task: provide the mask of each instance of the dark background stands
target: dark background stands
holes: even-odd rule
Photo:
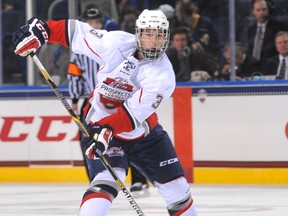
[[[218,69],[218,64],[217,60],[213,56],[208,53],[204,52],[199,52],[192,49],[190,35],[190,29],[186,27],[179,27],[174,29],[171,36],[171,46],[168,48],[166,53],[172,64],[176,77],[176,81],[189,81],[191,80],[190,76],[191,72],[196,71],[204,71],[208,72],[212,76],[214,76],[214,72]]]
[[[235,61],[236,67],[236,80],[239,80],[246,79],[254,75],[258,74],[258,75],[262,73],[261,69],[261,65],[259,60],[245,53],[245,51],[243,45],[239,43],[236,43],[235,52],[236,50],[236,57]],[[219,80],[230,80],[231,60],[231,48],[229,43],[227,43],[224,48],[224,53],[223,53],[225,60],[224,64],[220,67],[220,72],[218,77],[216,78]]]
[[[277,53],[275,46],[275,41],[274,43],[275,35],[280,31],[288,31],[288,24],[284,22],[277,20],[273,17],[275,13],[274,8],[273,1],[269,0],[251,0],[251,6],[252,12],[255,18],[256,18],[256,22],[248,28],[247,34],[248,40],[248,55],[252,55],[255,43],[255,39],[257,31],[258,24],[263,24],[267,23],[265,29],[260,58],[261,63],[264,64],[266,59],[270,58]]]
[[[288,56],[288,32],[283,31],[279,31],[281,32],[278,32],[275,38],[275,43],[277,51],[277,54],[267,60],[264,69],[264,73],[268,75],[272,75],[277,76],[277,79],[288,79],[287,73],[288,71]],[[284,77],[279,77],[283,59],[284,57],[286,65],[285,69],[285,73]]]

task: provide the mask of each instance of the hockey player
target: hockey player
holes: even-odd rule
[[[80,116],[81,120],[83,116],[83,109],[87,103],[89,95],[95,87],[97,82],[97,77],[96,75],[99,69],[99,65],[97,62],[85,55],[72,53],[69,64],[68,69],[68,75],[67,77],[69,81],[69,93],[72,100],[72,109],[77,115],[79,111],[78,103],[80,96],[84,95],[85,97],[80,110]],[[146,197],[150,195],[149,190],[149,185],[147,180],[137,169],[130,165],[131,175],[131,186],[130,190],[134,197]],[[94,4],[90,4],[86,6],[86,7],[82,15],[83,22],[86,22],[95,29],[102,29],[103,25],[103,16],[100,10],[98,10]],[[88,177],[91,181],[94,177],[94,171],[90,171],[89,175],[88,164],[93,162],[89,158],[85,157],[85,148],[81,148],[84,155],[84,163]],[[111,20],[109,25],[104,25],[109,27],[105,30],[109,31],[111,25],[115,26]]]
[[[197,216],[196,209],[191,196],[190,186],[184,177],[184,173],[172,143],[169,137],[157,120],[156,111],[161,104],[171,96],[175,87],[175,76],[171,65],[165,53],[169,42],[169,23],[163,12],[156,10],[144,10],[139,16],[136,22],[136,31],[135,35],[120,31],[107,32],[103,30],[95,30],[85,23],[75,20],[50,21],[46,22],[36,18],[31,18],[28,23],[16,31],[13,38],[16,48],[15,53],[25,57],[35,51],[46,42],[58,43],[71,47],[73,52],[89,56],[100,64],[100,69],[97,75],[98,82],[85,108],[83,121],[91,136],[82,140],[82,144],[86,149],[86,155],[90,158],[95,160],[97,165],[93,167],[96,175],[83,197],[79,212],[80,216],[107,215],[113,200],[120,190],[111,175],[97,159],[103,154],[107,154],[110,163],[121,180],[124,182],[129,162],[139,169],[153,184],[165,200],[170,215]],[[165,163],[168,159],[172,163]]]

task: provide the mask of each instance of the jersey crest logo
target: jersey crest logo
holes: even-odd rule
[[[123,68],[127,70],[128,72],[129,70],[130,69],[135,69],[136,67],[136,66],[132,61],[131,63],[128,59],[125,63],[124,61],[124,65]]]
[[[114,81],[112,78],[108,78],[106,79],[106,83],[111,86],[121,89],[124,89],[130,91],[132,90],[133,86],[129,85],[126,79],[119,77],[117,79],[116,77]]]
[[[132,95],[133,90],[133,86],[129,84],[127,80],[123,78],[119,77],[115,78],[116,79],[110,78],[108,77],[102,84],[100,88],[99,87],[100,98],[100,102],[104,104],[104,106],[108,109],[113,109],[118,107],[122,105],[124,101],[131,97]]]

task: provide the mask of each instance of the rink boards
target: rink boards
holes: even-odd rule
[[[161,106],[158,112],[159,120],[169,134],[174,143],[188,180],[195,183],[239,183],[288,184],[288,142],[287,138],[288,130],[288,106],[287,87],[285,82],[262,82],[255,83],[222,83],[214,84],[200,83],[189,85],[180,82],[172,97]],[[8,87],[1,87],[0,95],[0,182],[87,182],[78,140],[78,129],[61,103],[54,95],[49,87],[20,87],[16,88]],[[68,99],[67,87],[60,88]]]

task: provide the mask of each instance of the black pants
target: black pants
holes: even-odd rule
[[[110,142],[106,157],[112,167],[117,167],[124,168],[127,172],[129,167],[133,166],[148,179],[152,182],[156,181],[160,183],[169,181],[169,180],[177,178],[180,176],[184,176],[184,171],[180,163],[173,145],[168,135],[158,123],[157,125],[147,136],[134,140],[128,141],[119,139],[114,137]],[[100,160],[93,160],[86,158],[91,179],[101,171],[106,169]],[[89,131],[91,125],[87,125],[85,121],[83,123]],[[83,143],[87,143],[88,138],[83,138]]]

